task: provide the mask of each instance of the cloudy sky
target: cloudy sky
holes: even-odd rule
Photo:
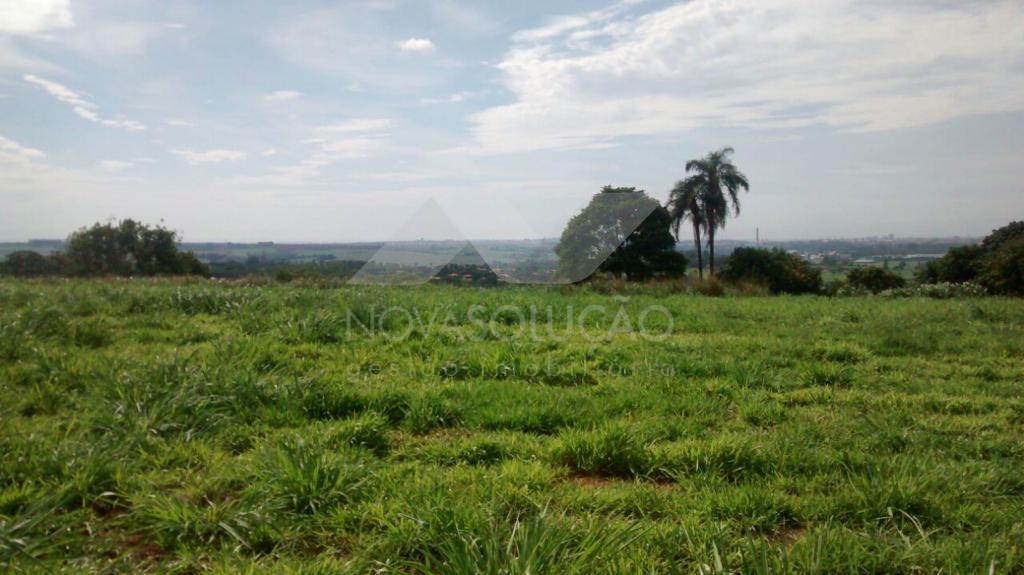
[[[375,0],[334,2],[78,0],[0,0],[0,241],[61,237],[80,225],[117,216],[164,222],[192,241],[341,241],[399,239],[425,227],[406,225],[427,202],[437,202],[457,232],[471,238],[551,237],[604,184],[638,186],[662,201],[688,159],[727,144],[736,148],[735,161],[753,182],[740,218],[729,223],[725,238],[751,238],[757,226],[767,238],[977,235],[1024,215],[1024,3],[1019,0],[647,0],[476,2],[457,0]]]

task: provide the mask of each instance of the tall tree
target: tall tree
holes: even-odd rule
[[[688,161],[685,166],[686,173],[691,174],[684,182],[698,190],[699,202],[703,210],[704,224],[709,252],[709,271],[713,276],[715,263],[714,241],[716,229],[724,228],[731,207],[736,216],[740,212],[739,189],[749,190],[749,183],[746,177],[738,170],[729,157],[734,151],[730,146],[707,154],[701,158]]]
[[[160,226],[152,227],[127,219],[116,223],[96,224],[88,228],[81,228],[69,236],[65,256],[68,274],[81,276],[130,275],[150,276],[155,275],[208,275],[208,269],[190,252],[179,252],[177,233]]]
[[[668,204],[668,209],[671,219],[673,232],[677,241],[679,240],[679,233],[682,222],[689,220],[692,226],[698,268],[699,278],[703,280],[703,260],[701,234],[701,230],[705,223],[705,219],[701,203],[700,188],[694,176],[684,180],[678,181],[670,193]]]
[[[685,256],[675,250],[675,241],[670,230],[671,218],[667,210],[656,200],[637,188],[605,186],[594,196],[586,207],[569,221],[555,250],[559,258],[558,275],[563,281],[578,282],[588,279],[596,272],[605,272],[635,280],[644,280],[655,277],[675,277],[685,273]]]

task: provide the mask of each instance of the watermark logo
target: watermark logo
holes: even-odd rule
[[[385,242],[348,281],[360,285],[417,285],[439,280],[453,283],[490,281],[512,284],[568,284],[580,282],[591,276],[659,206],[641,193],[603,193],[595,196],[586,209],[570,221],[569,228],[560,241],[537,240],[519,248],[520,252],[514,262],[509,260],[505,245],[500,242],[473,242],[466,238],[437,202],[429,200],[406,222],[396,230],[394,238],[420,238]]]
[[[461,309],[448,306],[424,307],[393,305],[373,305],[346,309],[344,324],[347,337],[381,337],[391,341],[403,341],[414,337],[435,336],[449,328],[461,328],[460,333],[470,341],[510,340],[547,341],[565,341],[576,338],[594,342],[622,338],[653,342],[662,341],[671,335],[674,328],[674,319],[670,309],[657,304],[647,305],[639,309],[626,309],[624,297],[617,305],[590,304],[578,307],[570,305],[564,307],[552,306],[505,304],[494,306],[473,304]]]

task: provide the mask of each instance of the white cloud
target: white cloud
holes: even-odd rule
[[[413,52],[422,53],[433,52],[436,48],[435,44],[430,39],[417,38],[413,37],[398,43],[399,48],[403,51],[408,52]]]
[[[70,33],[64,35],[61,39],[77,52],[96,60],[106,62],[113,58],[120,58],[136,56],[144,53],[147,48],[166,28],[160,25],[146,22],[94,20],[83,23]]]
[[[277,154],[277,150],[273,148],[267,148],[262,152],[262,156],[267,157],[271,157]]]
[[[117,160],[103,160],[98,163],[98,168],[106,172],[110,172],[115,173],[123,171],[136,165],[132,162]]]
[[[179,127],[195,127],[195,123],[179,119],[170,118],[165,120],[164,123],[170,126]]]
[[[444,23],[450,28],[461,34],[467,34],[475,36],[484,36],[493,34],[501,28],[501,23],[490,15],[485,9],[461,0],[433,0],[428,4],[436,19]]]
[[[644,0],[623,0],[606,8],[580,14],[559,16],[552,18],[544,25],[536,28],[520,31],[513,35],[513,40],[517,42],[531,42],[551,39],[565,33],[587,28],[598,24],[602,24],[628,11],[634,5],[639,4]]]
[[[823,124],[850,131],[874,131],[926,125],[965,115],[1024,110],[1024,78],[1019,71],[1024,55],[1019,23],[1024,21],[1024,4],[1017,2],[976,2],[961,4],[916,2],[879,6],[853,0],[696,0],[649,12],[635,14],[637,1],[622,2],[604,10],[559,18],[540,28],[515,34],[516,43],[498,66],[515,101],[473,115],[475,147],[490,152],[589,147],[623,136],[666,134],[704,125],[768,128]]]
[[[74,22],[70,7],[70,0],[0,0],[0,33],[23,34],[30,35],[44,32],[55,29],[65,29],[73,26]]]
[[[191,165],[202,165],[215,164],[230,161],[239,161],[244,159],[248,156],[242,151],[226,149],[213,149],[202,151],[197,151],[189,149],[175,149],[170,152],[179,156],[187,163]]]
[[[420,101],[425,104],[461,103],[474,96],[474,92],[462,91],[443,98],[424,98]]]
[[[27,147],[7,138],[0,136],[0,162],[5,163],[25,163],[44,158],[45,154],[39,150]]]
[[[388,142],[392,120],[385,118],[351,119],[335,124],[316,127],[311,130],[311,137],[301,142],[314,148],[304,160],[293,164],[273,167],[267,174],[253,177],[247,176],[231,178],[228,183],[239,185],[256,185],[276,187],[291,187],[308,184],[311,180],[319,176],[324,168],[345,160],[361,159],[372,156],[385,148]],[[264,152],[265,156],[276,154],[276,150],[270,149]]]
[[[396,13],[376,8],[365,2],[335,2],[330,6],[307,11],[298,10],[274,23],[263,36],[265,42],[281,58],[301,68],[332,77],[338,81],[338,85],[363,90],[415,91],[420,92],[436,89],[446,83],[453,75],[454,67],[444,59],[419,57],[428,54],[404,51],[401,47],[403,38],[394,36]],[[410,48],[425,47],[421,40],[410,44]]]
[[[85,97],[61,84],[30,74],[24,74],[23,79],[27,82],[39,86],[56,99],[71,106],[74,113],[82,118],[105,126],[132,131],[140,131],[145,130],[145,126],[138,122],[131,120],[102,118],[96,111],[96,105]]]
[[[7,36],[0,32],[0,70],[7,69],[30,70],[40,70],[53,71],[57,67],[48,62],[26,53],[20,48],[16,38],[12,36]]]
[[[302,96],[302,92],[283,90],[269,93],[264,96],[264,100],[268,102],[284,102],[294,100]]]
[[[387,118],[374,118],[370,119],[355,119],[335,124],[322,126],[314,128],[314,132],[318,134],[342,134],[355,133],[378,132],[388,130],[392,124],[392,120]]]
[[[32,83],[40,86],[51,95],[61,101],[70,104],[75,107],[94,107],[94,105],[86,100],[77,93],[58,83],[41,78],[31,74],[27,74],[22,77],[27,82]]]
[[[392,123],[390,119],[377,118],[373,119],[356,119],[336,124],[318,127],[313,130],[314,137],[303,142],[314,144],[319,148],[302,164],[306,167],[316,169],[347,159],[364,158],[381,149]]]

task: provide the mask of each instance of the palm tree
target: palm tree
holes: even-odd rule
[[[685,166],[686,173],[691,174],[683,183],[696,189],[699,197],[698,202],[703,209],[704,222],[703,226],[706,233],[709,252],[709,273],[714,276],[714,245],[715,231],[720,228],[724,228],[731,207],[737,217],[740,211],[739,189],[749,190],[749,181],[735,166],[729,157],[734,151],[730,146],[708,154],[702,158],[688,161]]]
[[[704,212],[701,202],[700,191],[694,176],[684,180],[678,181],[670,193],[668,204],[668,208],[672,223],[672,229],[677,241],[679,240],[679,233],[682,222],[687,220],[692,224],[699,276],[703,280],[703,263],[701,235],[701,230],[705,223]]]

